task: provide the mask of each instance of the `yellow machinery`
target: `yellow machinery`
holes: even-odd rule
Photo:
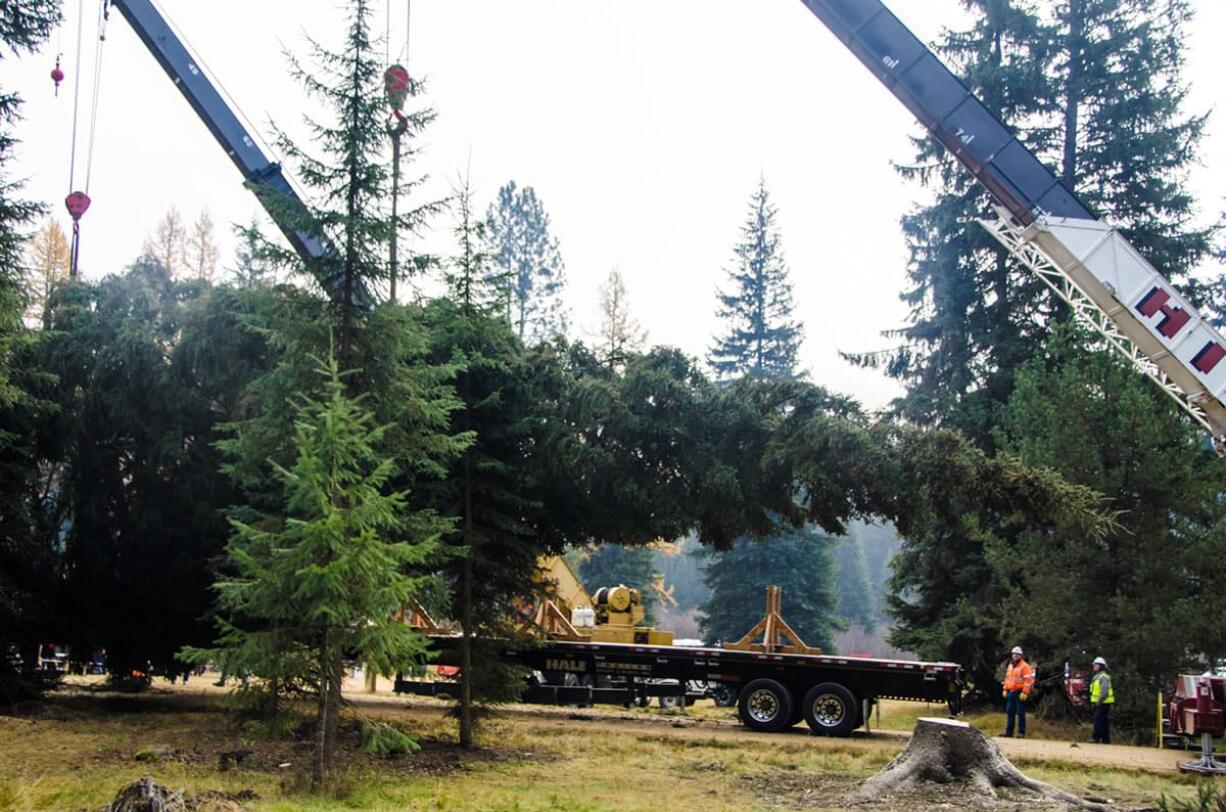
[[[562,556],[549,556],[538,559],[538,574],[535,580],[541,587],[537,606],[530,600],[521,601],[516,608],[520,617],[538,627],[553,639],[591,642],[641,644],[658,646],[673,645],[673,633],[638,625],[643,622],[645,614],[640,590],[623,585],[600,588],[594,598],[589,594]]]

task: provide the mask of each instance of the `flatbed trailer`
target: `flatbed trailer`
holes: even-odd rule
[[[723,684],[736,692],[739,717],[748,728],[766,732],[782,731],[804,720],[815,733],[844,737],[863,725],[875,701],[885,699],[945,702],[953,716],[961,712],[963,673],[959,664],[944,662],[926,662],[831,655],[768,653],[717,648],[558,641],[506,642],[501,654],[505,661],[532,671],[522,697],[527,703],[575,705],[606,704],[628,705],[653,696],[684,696],[692,683]],[[454,682],[396,679],[396,692],[433,695],[457,693]],[[431,636],[440,664],[456,665],[458,636]]]

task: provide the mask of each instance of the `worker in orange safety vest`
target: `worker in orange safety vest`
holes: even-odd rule
[[[1007,667],[1002,694],[1006,701],[1006,729],[1002,735],[1006,737],[1014,737],[1015,721],[1018,736],[1024,739],[1026,732],[1026,705],[1035,682],[1035,672],[1033,667],[1024,660],[1022,647],[1016,645],[1012,650],[1010,663]]]

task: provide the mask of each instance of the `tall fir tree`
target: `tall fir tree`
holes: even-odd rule
[[[550,231],[550,219],[532,186],[519,188],[514,181],[509,181],[498,190],[497,201],[490,206],[486,217],[485,236],[494,271],[492,279],[500,292],[505,315],[519,339],[529,346],[566,336],[569,328],[569,311],[565,302],[566,275],[558,241]]]
[[[1203,447],[1197,426],[1184,418],[1178,408],[1121,360],[1105,351],[1085,353],[1085,345],[1098,343],[1085,330],[1071,326],[1055,332],[1047,344],[1052,361],[1034,360],[1018,371],[1018,384],[1001,418],[1000,443],[1031,464],[1051,467],[1068,479],[1098,490],[1124,518],[1124,524],[1095,544],[1071,533],[1022,533],[1013,545],[992,547],[990,561],[1005,586],[1007,610],[1001,620],[1002,631],[1056,665],[1068,660],[1085,668],[1093,656],[1106,656],[1116,683],[1116,724],[1139,736],[1152,736],[1152,697],[1179,674],[1209,670],[1226,652],[1226,634],[1205,607],[1214,604],[1226,586],[1219,562],[1226,551],[1226,508],[1221,499],[1226,477],[1221,461]]]
[[[865,556],[858,535],[853,533],[839,539],[835,547],[835,553],[840,616],[846,621],[870,632],[875,630],[877,621],[875,597],[870,584]]]
[[[496,639],[512,633],[505,616],[515,597],[530,593],[538,556],[545,552],[535,529],[540,520],[540,505],[534,501],[531,428],[540,421],[539,398],[530,385],[523,348],[500,313],[502,297],[489,280],[491,273],[482,242],[484,224],[474,219],[468,187],[455,194],[457,251],[446,277],[449,297],[433,302],[427,309],[435,358],[456,367],[454,386],[460,402],[452,415],[452,431],[468,443],[443,479],[426,490],[429,502],[445,515],[456,517],[455,531],[446,537],[453,554],[447,568],[454,586],[451,613],[461,625],[459,732],[460,746],[472,748],[479,712],[488,704],[518,699],[524,675],[499,660]]]
[[[776,223],[777,210],[770,201],[764,178],[760,178],[758,188],[751,197],[748,217],[742,229],[741,241],[735,246],[736,267],[727,272],[731,289],[716,293],[721,306],[718,314],[724,323],[724,331],[709,354],[708,361],[717,378],[723,380],[735,378],[766,379],[794,378],[799,374],[796,367],[802,330],[793,313],[792,289]]]
[[[1188,4],[1177,0],[1156,4],[1126,0],[1077,0],[1063,4],[1025,1],[1002,3],[975,0],[966,4],[974,21],[968,30],[947,33],[939,48],[972,90],[1005,121],[1019,124],[1019,136],[1099,213],[1118,225],[1154,263],[1196,299],[1205,291],[1187,279],[1189,270],[1207,256],[1210,232],[1195,225],[1195,208],[1185,183],[1205,119],[1185,113],[1181,30],[1188,17]],[[1017,372],[1030,358],[1046,354],[1046,334],[1069,315],[1051,295],[988,240],[974,221],[986,211],[987,199],[932,139],[919,139],[916,161],[900,169],[932,191],[934,201],[904,218],[904,230],[911,247],[910,288],[903,297],[912,307],[911,324],[895,333],[902,347],[857,361],[879,365],[908,387],[896,410],[914,423],[958,427],[989,452],[996,447],[1002,411],[1014,391]],[[1006,587],[990,561],[992,546],[1017,537],[1002,515],[990,525],[929,527],[904,544],[893,578],[894,643],[925,655],[956,658],[984,678],[1012,644],[1004,639]]]

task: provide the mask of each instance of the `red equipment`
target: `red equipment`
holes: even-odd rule
[[[1213,739],[1226,733],[1226,677],[1180,675],[1177,680],[1175,693],[1168,705],[1168,717],[1171,733],[1190,737],[1200,735],[1203,753],[1199,759],[1180,762],[1180,770],[1204,774],[1226,774],[1226,763],[1215,761]]]
[[[63,70],[61,68],[61,61],[60,56],[57,55],[55,66],[51,72],[50,75],[54,82],[55,88],[55,95],[58,96],[58,92],[59,86],[65,77]]]

